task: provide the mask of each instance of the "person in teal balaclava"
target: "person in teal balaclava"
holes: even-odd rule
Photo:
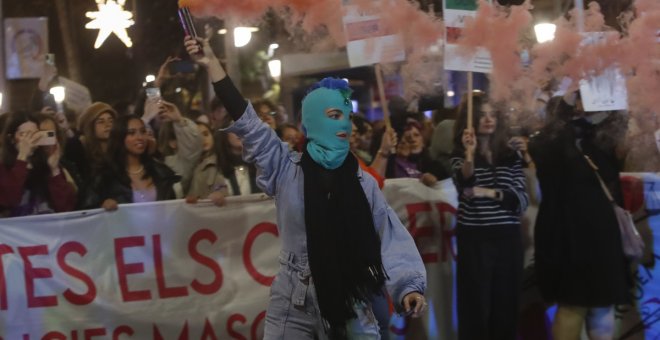
[[[327,169],[333,170],[342,165],[350,149],[349,140],[352,129],[350,114],[352,110],[352,104],[350,98],[352,91],[344,80],[330,78],[326,78],[313,87],[302,102],[302,124],[307,136],[308,143],[306,149],[312,159],[317,163]]]
[[[290,150],[288,144],[281,141],[274,131],[260,120],[251,104],[246,101],[229,78],[206,40],[187,37],[185,45],[192,58],[207,69],[216,94],[225,105],[235,123],[226,130],[242,138],[245,161],[254,162],[258,170],[257,185],[269,196],[276,197],[277,225],[282,247],[279,258],[281,266],[271,286],[271,295],[265,319],[264,339],[380,339],[379,329],[369,299],[382,293],[386,288],[397,310],[419,317],[427,306],[423,295],[426,285],[426,271],[413,239],[386,201],[373,177],[359,169],[357,159],[349,152],[351,91],[344,80],[327,78],[314,85],[303,101],[302,124],[308,140],[302,153]]]

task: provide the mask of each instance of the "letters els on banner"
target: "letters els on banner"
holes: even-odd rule
[[[230,198],[227,206],[219,208],[207,203],[191,205],[178,201],[124,205],[117,212],[107,213],[98,210],[0,220],[0,339],[159,339],[262,339],[270,286],[278,269],[279,244],[274,201],[255,195],[244,198]],[[385,197],[414,238],[427,269],[429,311],[420,319],[405,319],[394,314],[387,329],[392,339],[456,339],[455,292],[453,273],[456,253],[453,243],[457,195],[451,181],[443,181],[431,189],[414,179],[387,180],[384,190]],[[656,339],[660,333],[660,269],[640,267],[636,274],[636,308],[618,308],[617,313],[622,335],[638,335]],[[650,247],[655,250],[660,241],[660,177],[652,174],[626,174],[622,178],[626,208],[634,212],[641,232],[646,228],[652,234]],[[540,317],[528,313],[525,290],[523,294],[522,318]],[[521,329],[521,334],[541,334],[548,329]],[[536,208],[530,207],[526,219],[532,221]],[[541,313],[541,325],[547,317]],[[659,260],[658,251],[651,255]]]

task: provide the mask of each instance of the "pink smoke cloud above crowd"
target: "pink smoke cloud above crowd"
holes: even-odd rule
[[[491,78],[491,96],[498,101],[520,102],[520,98],[533,97],[535,91],[568,78],[573,80],[573,90],[580,79],[597,75],[612,66],[619,67],[627,79],[630,107],[635,110],[650,110],[660,108],[660,75],[660,49],[658,39],[660,16],[660,2],[656,0],[636,0],[623,34],[605,26],[605,21],[597,2],[591,2],[583,13],[585,32],[609,32],[596,43],[583,44],[584,38],[577,26],[578,13],[575,9],[554,21],[557,26],[554,40],[531,47],[520,38],[532,28],[531,6],[529,0],[522,5],[506,7],[480,0],[475,18],[467,19],[459,44],[463,46],[465,53],[471,53],[478,45],[490,50],[493,63]],[[237,17],[248,22],[259,20],[269,10],[290,15],[290,23],[310,34],[325,31],[336,47],[346,46],[342,18],[345,14],[340,1],[332,0],[209,0],[181,0],[179,5],[189,7],[197,15],[214,15],[222,18]],[[442,73],[441,69],[428,70],[429,47],[437,44],[443,35],[444,27],[442,21],[433,14],[421,10],[416,3],[405,0],[396,0],[376,2],[369,0],[353,0],[361,10],[379,14],[386,30],[400,35],[405,45],[407,57],[406,63],[398,68],[407,78],[431,79],[429,72]],[[531,64],[526,68],[522,65],[520,54],[527,48],[530,52]],[[404,83],[417,85],[412,93],[418,93],[424,88],[417,82],[409,79]],[[397,68],[388,67],[393,72]]]
[[[498,101],[510,99],[514,90],[513,86],[522,75],[523,69],[520,54],[522,50],[520,46],[521,36],[533,20],[530,11],[531,6],[528,0],[522,6],[512,6],[508,8],[502,6],[491,4],[484,0],[479,0],[479,8],[475,17],[465,19],[465,26],[458,44],[468,51],[473,51],[479,46],[484,47],[490,51],[493,67],[491,75],[491,97]]]

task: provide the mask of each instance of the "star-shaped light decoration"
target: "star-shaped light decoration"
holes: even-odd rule
[[[132,42],[126,30],[135,23],[132,19],[133,15],[130,11],[125,11],[123,7],[125,4],[126,0],[96,0],[99,10],[96,12],[87,12],[86,16],[93,20],[86,24],[85,28],[90,29],[98,29],[99,33],[94,46],[96,49],[100,48],[106,39],[113,33],[129,48],[132,46]]]

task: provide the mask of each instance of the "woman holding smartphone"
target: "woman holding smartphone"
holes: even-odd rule
[[[520,217],[527,208],[528,198],[525,187],[526,182],[521,154],[526,151],[526,141],[518,136],[510,139],[506,136],[506,124],[500,111],[487,101],[485,96],[475,95],[473,99],[474,119],[470,127],[467,123],[467,100],[463,100],[459,108],[459,116],[455,126],[454,150],[451,160],[454,181],[459,195],[456,230],[458,251],[456,268],[457,286],[458,339],[515,339],[518,311],[518,303],[522,284],[523,258]]]
[[[16,112],[11,115],[3,134],[3,144],[0,168],[0,214],[11,217],[70,211],[74,209],[76,202],[76,188],[72,181],[67,180],[66,172],[60,165],[61,152],[60,143],[63,137],[52,119],[40,122],[36,117],[23,112]]]
[[[153,158],[147,151],[147,130],[144,122],[140,117],[133,115],[119,117],[114,123],[110,135],[108,147],[108,158],[102,172],[94,180],[87,196],[85,206],[90,207],[102,207],[107,210],[116,210],[118,204],[129,203],[148,202],[175,199],[176,197],[173,187],[180,179],[169,167]]]

